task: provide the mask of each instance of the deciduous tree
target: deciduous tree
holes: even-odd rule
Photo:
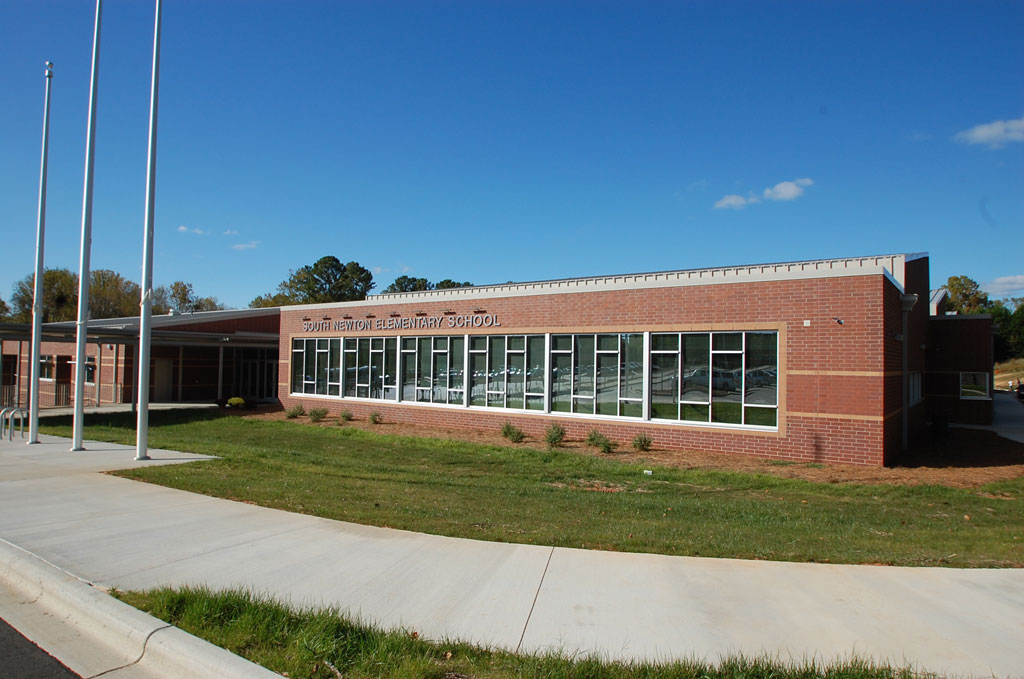
[[[250,303],[250,307],[271,306],[360,300],[365,299],[369,292],[373,288],[372,273],[353,260],[343,265],[335,256],[325,256],[313,263],[290,272],[289,277],[278,285],[277,292],[259,296]]]

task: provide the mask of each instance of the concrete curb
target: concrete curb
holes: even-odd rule
[[[121,674],[118,670],[131,669],[125,674],[172,678],[185,677],[215,677],[225,679],[281,679],[279,675],[142,612],[110,596],[95,586],[0,538],[0,580],[5,596],[0,595],[0,613],[15,627],[84,678],[107,672],[110,678]]]

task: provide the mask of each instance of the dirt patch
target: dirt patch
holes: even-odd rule
[[[767,474],[778,477],[802,479],[822,483],[841,483],[915,485],[924,484],[968,488],[1024,476],[1024,445],[998,436],[991,431],[950,428],[943,436],[931,435],[889,467],[871,467],[835,464],[782,462],[738,455],[652,449],[641,453],[622,447],[612,454],[603,454],[579,441],[567,441],[560,450],[625,462],[688,469],[714,469]],[[355,419],[342,426],[395,435],[458,440],[486,445],[523,447],[546,451],[545,441],[528,437],[520,444],[511,444],[497,432],[385,422],[372,424],[363,419]],[[261,410],[227,410],[230,414],[256,420],[286,420],[282,409]],[[315,425],[305,416],[293,420],[308,426],[338,427],[337,418],[331,417]]]

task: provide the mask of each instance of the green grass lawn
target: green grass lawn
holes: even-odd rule
[[[814,679],[926,679],[908,668],[893,668],[856,660],[831,664],[813,663],[787,664],[774,659],[727,658],[715,665],[695,660],[659,664],[603,662],[592,657],[574,658],[552,655],[522,655],[482,648],[455,641],[428,642],[403,631],[384,632],[355,623],[331,610],[299,612],[242,591],[213,593],[207,590],[186,588],[181,590],[163,589],[146,592],[114,592],[119,598],[187,631],[292,679],[363,679],[386,677],[393,679],[518,679],[522,678],[571,679]]]
[[[1024,477],[970,490],[933,486],[823,484],[748,473],[651,467],[654,475],[644,475],[642,466],[571,453],[382,435],[344,427],[322,427],[292,422],[247,420],[213,411],[184,410],[151,412],[150,446],[220,456],[212,461],[120,471],[118,475],[190,491],[351,522],[486,540],[663,554],[842,563],[873,563],[921,566],[999,567],[1024,565]],[[134,419],[129,413],[93,415],[86,421],[86,438],[134,444]],[[70,436],[70,418],[47,418],[40,427],[45,433]]]

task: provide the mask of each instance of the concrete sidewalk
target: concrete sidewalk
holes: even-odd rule
[[[1024,677],[1024,570],[903,568],[764,562],[616,553],[472,541],[349,524],[201,496],[95,473],[140,465],[131,447],[88,442],[86,452],[70,453],[66,439],[46,437],[40,445],[0,442],[0,537],[97,585],[126,589],[189,584],[249,588],[298,605],[333,606],[380,626],[406,626],[429,638],[448,637],[529,652],[553,649],[573,653],[595,653],[613,659],[719,658],[728,654],[769,655],[785,660],[840,659],[852,654],[947,675]],[[151,451],[158,464],[183,460],[179,452]]]

